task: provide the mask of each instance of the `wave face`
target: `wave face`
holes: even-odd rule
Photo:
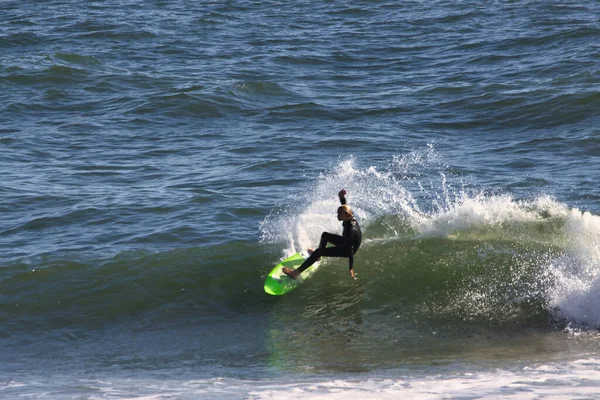
[[[354,159],[342,161],[307,188],[299,204],[286,204],[264,219],[261,228],[263,242],[284,242],[285,255],[317,244],[321,231],[340,232],[339,224],[333,217],[337,204],[337,190],[342,187],[348,190],[350,203],[361,220],[366,240],[357,257],[357,269],[364,281],[360,288],[367,291],[375,309],[386,309],[390,313],[411,313],[425,319],[433,318],[440,322],[474,322],[490,326],[520,324],[530,327],[569,323],[588,328],[597,328],[600,322],[594,310],[598,295],[600,218],[561,203],[546,195],[521,200],[509,195],[473,191],[441,161],[434,148],[393,159],[386,168],[360,167]],[[344,271],[344,261],[334,260],[336,272]]]
[[[539,358],[574,345],[553,335],[567,329],[592,335],[575,345],[578,352],[588,349],[600,324],[597,314],[599,218],[541,194],[529,198],[478,190],[446,163],[432,145],[372,166],[351,157],[336,162],[272,208],[260,224],[260,241],[229,241],[225,243],[154,251],[131,250],[101,258],[93,252],[75,257],[62,253],[41,255],[5,265],[1,275],[0,334],[7,347],[27,343],[27,351],[51,363],[68,346],[70,355],[51,365],[54,371],[70,371],[73,359],[86,359],[89,366],[104,368],[109,364],[125,371],[140,358],[143,365],[176,365],[183,373],[186,365],[201,365],[200,376],[230,375],[239,371],[260,376],[266,369],[301,371],[303,367],[354,372],[455,359],[503,359],[512,357]],[[261,286],[269,270],[283,257],[316,244],[322,231],[341,232],[335,216],[338,189],[347,188],[349,201],[362,223],[364,240],[355,260],[359,281],[349,279],[346,259],[326,259],[318,273],[295,291],[283,297],[267,296]],[[7,352],[4,363],[16,370],[25,369],[20,352]],[[351,353],[344,346],[352,342]]]

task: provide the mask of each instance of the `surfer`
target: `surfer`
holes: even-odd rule
[[[311,253],[308,259],[306,259],[302,265],[296,269],[282,268],[284,273],[294,279],[301,273],[309,267],[321,257],[345,257],[349,259],[349,271],[352,278],[356,280],[356,275],[353,268],[354,264],[354,255],[360,247],[362,234],[358,221],[354,217],[352,209],[347,204],[346,197],[347,191],[343,188],[338,194],[340,201],[342,205],[337,209],[337,215],[338,221],[342,221],[343,231],[342,236],[323,231],[320,242],[319,247]],[[326,247],[328,243],[332,243],[335,247]]]

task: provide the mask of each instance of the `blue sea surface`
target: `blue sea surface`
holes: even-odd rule
[[[598,331],[600,327],[600,162],[600,3],[593,1],[452,2],[390,1],[289,2],[269,1],[5,1],[0,11],[0,398],[224,398],[491,398],[594,398],[600,378]],[[282,258],[317,245],[322,231],[342,232],[335,214],[342,187],[363,228],[363,243],[355,261],[358,281],[350,280],[346,259],[325,259],[318,273],[285,297],[269,296],[262,290],[265,277]]]

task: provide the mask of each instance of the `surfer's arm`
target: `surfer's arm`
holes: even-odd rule
[[[351,277],[355,280],[357,279],[353,268],[354,264],[354,235],[357,233],[352,229],[346,229],[345,227],[343,234],[344,241],[344,245],[348,250],[349,266],[349,270]],[[345,189],[341,189],[338,194],[340,202],[343,206],[347,204],[346,196],[347,192]]]
[[[347,193],[348,192],[344,189],[342,189],[338,194],[341,204],[343,205],[347,204],[346,198],[345,197]]]
[[[353,268],[354,264],[354,252],[353,237],[355,233],[353,229],[345,229],[343,234],[344,242],[344,247],[348,248],[349,270],[350,274],[353,279],[357,279]]]
[[[352,278],[355,280],[357,279],[353,268],[354,260],[354,256],[351,250],[349,257],[349,272]]]

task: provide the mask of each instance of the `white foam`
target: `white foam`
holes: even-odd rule
[[[11,388],[18,388],[26,386],[23,382],[19,382],[12,380],[5,382],[0,382],[0,391],[2,391]]]
[[[280,399],[301,400],[343,400],[347,399],[382,400],[405,398],[428,399],[463,398],[492,399],[550,399],[597,398],[599,393],[600,375],[600,362],[596,359],[586,359],[568,363],[544,365],[528,367],[513,371],[507,370],[497,370],[489,372],[451,373],[447,375],[435,375],[415,378],[409,376],[387,379],[347,380],[336,380],[321,382],[308,382],[284,386],[280,384],[270,386],[266,385],[250,392],[249,398],[257,400],[276,400]]]
[[[553,274],[555,285],[548,295],[550,306],[556,310],[560,318],[579,326],[596,329],[600,327],[600,217],[572,208],[565,213],[564,231],[565,241],[565,252],[560,258],[547,265],[548,271]]]
[[[429,373],[422,371],[412,373],[404,372],[396,374],[388,370],[381,373],[348,375],[331,379],[297,379],[285,377],[261,380],[222,378],[187,380],[156,378],[139,379],[114,377],[101,380],[72,379],[68,377],[62,377],[58,380],[37,380],[32,382],[24,381],[17,385],[9,384],[0,385],[0,397],[50,398],[83,397],[93,399],[115,398],[133,400],[196,398],[200,399],[305,400],[344,400],[348,399],[381,400],[407,398],[426,399],[462,398],[523,400],[528,399],[552,399],[597,398],[600,391],[600,360],[596,358],[586,358],[577,360],[517,367],[509,369],[482,370],[445,367],[432,367]]]
[[[511,196],[498,196],[488,197],[481,195],[474,196],[476,197],[462,199],[451,205],[449,209],[441,211],[419,221],[418,226],[418,230],[422,236],[431,236],[446,237],[457,231],[465,230],[476,227],[496,227],[506,223],[523,222],[532,222],[540,219],[539,213],[530,211],[520,203],[514,201]]]

